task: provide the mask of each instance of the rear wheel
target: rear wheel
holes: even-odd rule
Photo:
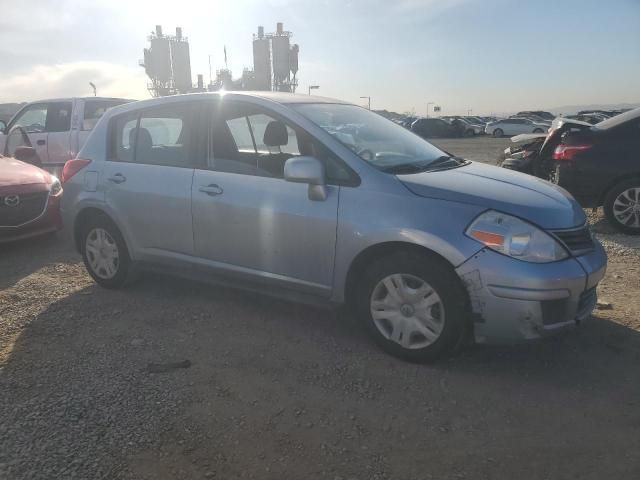
[[[106,288],[119,288],[124,285],[129,277],[130,266],[131,262],[126,244],[119,230],[113,222],[104,215],[88,220],[83,227],[82,233],[81,251],[87,271],[98,284]]]
[[[500,137],[502,137],[504,134],[503,130],[499,128],[498,128],[493,131],[493,136],[497,138]]]
[[[446,262],[434,256],[405,252],[399,252],[376,261],[364,273],[356,295],[356,310],[360,319],[374,340],[388,353],[406,360],[419,362],[435,360],[452,352],[461,341],[463,337],[467,308],[466,294],[456,274]]]
[[[640,235],[640,178],[635,178],[620,182],[616,185],[607,193],[604,203],[604,212],[607,219],[612,226],[619,231],[629,234],[636,235]]]

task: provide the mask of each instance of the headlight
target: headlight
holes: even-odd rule
[[[542,230],[518,218],[495,211],[490,210],[478,216],[466,230],[467,235],[483,244],[487,247],[506,255],[525,261],[537,263],[546,263],[561,260],[568,257],[568,253],[559,242]]]
[[[63,189],[61,183],[58,178],[54,176],[53,178],[52,176],[52,181],[50,190],[50,194],[51,196],[55,196],[61,193]]]

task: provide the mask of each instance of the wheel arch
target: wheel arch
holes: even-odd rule
[[[622,175],[618,176],[608,183],[607,185],[600,194],[598,201],[598,206],[603,206],[606,198],[610,191],[618,184],[629,180],[636,179],[640,180],[640,170],[639,172],[629,173]]]
[[[73,237],[76,250],[80,253],[82,240],[81,238],[83,227],[87,221],[100,216],[105,217],[115,225],[120,231],[122,233],[122,229],[109,213],[105,209],[94,206],[87,206],[78,213],[75,218],[73,228]]]
[[[353,300],[358,278],[362,275],[367,266],[376,259],[399,252],[413,252],[436,259],[449,267],[454,271],[455,266],[441,254],[425,246],[404,241],[386,241],[369,246],[356,255],[349,265],[344,286],[343,297],[346,303],[350,304]]]

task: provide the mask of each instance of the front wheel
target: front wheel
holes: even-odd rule
[[[90,220],[84,225],[82,237],[81,251],[87,271],[98,284],[106,288],[119,288],[125,285],[129,276],[131,262],[126,244],[117,226],[106,216],[100,216]]]
[[[627,234],[636,235],[640,235],[640,178],[633,178],[619,183],[610,190],[605,197],[604,204],[604,212],[607,219],[612,226],[619,231]]]
[[[503,130],[498,128],[493,131],[493,136],[496,138],[502,137],[504,134]]]
[[[376,261],[365,271],[356,296],[356,312],[375,341],[388,353],[406,360],[419,362],[432,361],[451,353],[463,338],[467,308],[467,296],[458,278],[449,265],[438,257],[410,252],[399,252]]]

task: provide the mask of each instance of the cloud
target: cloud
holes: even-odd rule
[[[60,97],[86,96],[93,94],[88,82],[93,82],[97,87],[98,96],[109,96],[141,99],[150,97],[146,88],[147,78],[142,67],[134,68],[106,62],[73,62],[69,63],[50,65],[37,65],[26,71],[0,77],[0,102],[18,102]]]

